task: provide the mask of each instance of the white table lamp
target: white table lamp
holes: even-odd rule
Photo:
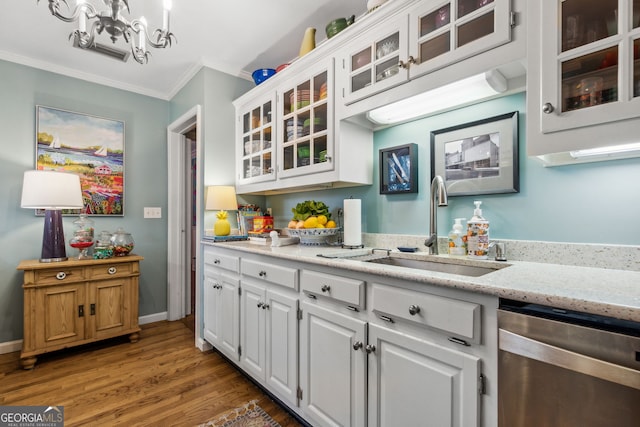
[[[211,186],[207,187],[205,210],[220,210],[216,215],[218,219],[214,225],[214,234],[217,236],[226,236],[230,234],[230,225],[227,219],[227,210],[238,210],[238,205],[234,186]]]

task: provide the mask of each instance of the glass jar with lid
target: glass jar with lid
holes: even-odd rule
[[[105,259],[113,257],[113,246],[111,240],[112,234],[108,231],[102,230],[97,240],[94,250],[93,259]]]
[[[73,222],[74,226],[75,226],[72,239],[71,237],[69,244],[73,248],[78,249],[79,253],[77,257],[79,260],[92,258],[91,250],[94,243],[94,222],[84,213],[79,215],[79,218]]]
[[[118,228],[115,233],[111,237],[111,243],[113,247],[113,252],[115,256],[125,256],[129,254],[133,249],[135,244],[134,240],[130,233],[126,232],[123,228]]]

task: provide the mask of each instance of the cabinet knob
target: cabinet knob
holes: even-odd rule
[[[259,276],[264,278],[265,276],[266,278],[267,272],[265,271],[260,271],[259,274]]]
[[[420,313],[420,307],[416,305],[410,305],[409,308],[409,314],[413,316],[419,313]]]
[[[262,304],[262,309],[265,310],[269,309],[269,304],[265,303]]]
[[[353,345],[353,349],[357,351],[358,350],[362,348],[363,348],[363,343],[359,341],[356,341]]]
[[[330,286],[325,284],[321,287],[321,291],[324,293],[325,292],[330,292]]]
[[[416,59],[412,56],[409,56],[406,63],[404,61],[400,60],[398,64],[399,67],[405,69],[409,68],[410,65],[415,64],[417,63]]]
[[[115,267],[110,267],[109,269],[108,267],[108,271],[107,269],[108,274],[112,275],[116,273],[117,272],[117,268]]]
[[[220,262],[220,259],[215,259],[213,263],[216,264],[220,264],[221,260]]]
[[[258,302],[257,305],[258,308],[262,308],[263,307],[263,303],[262,302]]]
[[[65,279],[67,274],[64,272],[58,272],[56,275],[56,279],[61,280]]]
[[[548,114],[552,113],[555,109],[555,108],[552,104],[547,102],[548,103],[543,104],[542,108],[542,112],[546,114]]]
[[[374,345],[369,344],[365,347],[365,351],[369,354],[373,352],[375,352],[376,348]]]

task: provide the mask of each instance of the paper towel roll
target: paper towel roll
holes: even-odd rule
[[[344,216],[344,237],[343,244],[346,246],[359,246],[362,244],[361,223],[361,199],[346,199],[343,206]]]

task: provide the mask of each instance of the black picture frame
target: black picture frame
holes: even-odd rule
[[[443,177],[448,196],[480,195],[484,194],[519,193],[518,111],[504,114],[472,122],[431,132],[431,180],[438,174]]]
[[[389,148],[381,149],[379,153],[380,185],[380,194],[395,194],[418,193],[418,163],[417,152],[418,148],[417,144],[412,143]]]

